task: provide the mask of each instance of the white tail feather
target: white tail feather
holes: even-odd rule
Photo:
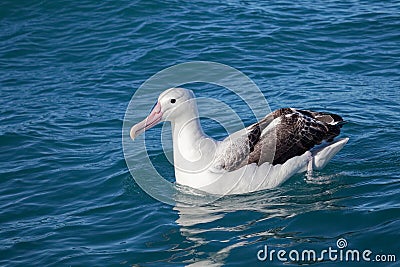
[[[302,172],[310,170],[320,170],[324,168],[328,163],[344,146],[347,142],[348,142],[349,138],[344,138],[336,141],[332,143],[327,144],[315,150],[312,150],[312,155],[313,159],[312,162],[312,166],[306,166],[299,172]]]

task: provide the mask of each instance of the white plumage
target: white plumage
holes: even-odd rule
[[[181,88],[171,88],[162,93],[159,97],[157,103],[150,114],[146,119],[132,127],[130,133],[132,139],[147,129],[162,121],[170,121],[172,129],[175,176],[177,183],[214,194],[240,194],[275,187],[281,184],[293,175],[299,172],[310,171],[323,168],[343,147],[347,143],[348,138],[341,139],[334,141],[335,137],[339,135],[343,120],[340,116],[333,114],[287,108],[277,110],[269,114],[259,122],[252,125],[229,136],[222,141],[217,141],[205,135],[201,127],[195,97],[192,91]]]

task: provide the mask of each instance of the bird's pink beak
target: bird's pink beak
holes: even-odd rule
[[[130,131],[130,137],[134,140],[136,136],[137,136],[142,133],[146,130],[154,126],[159,122],[161,121],[163,113],[161,111],[161,105],[158,101],[157,103],[147,118],[146,118],[142,121],[132,127]]]

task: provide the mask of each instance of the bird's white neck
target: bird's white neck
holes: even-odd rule
[[[174,152],[174,160],[176,161],[177,159],[181,160],[180,157],[182,157],[186,160],[191,161],[195,160],[199,155],[199,144],[206,136],[203,131],[197,114],[192,114],[188,113],[183,114],[176,120],[171,122]]]
[[[199,173],[205,169],[213,158],[215,150],[215,141],[207,136],[203,131],[200,122],[196,105],[193,108],[189,108],[177,118],[171,122],[172,130],[175,173],[178,184],[180,179],[184,179],[192,174]]]

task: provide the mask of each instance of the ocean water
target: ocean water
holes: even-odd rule
[[[338,249],[338,240],[348,242],[344,249],[371,250],[373,261],[376,255],[396,255],[396,261],[384,263],[330,260],[326,254],[322,262],[307,262],[288,259],[289,267],[310,263],[314,266],[398,266],[400,261],[400,147],[399,143],[400,87],[400,2],[363,0],[343,1],[232,1],[38,1],[2,0],[0,7],[0,266],[278,266],[283,263],[275,256],[272,260],[260,261],[256,256],[261,249],[290,251]],[[308,178],[300,173],[280,187],[240,196],[226,196],[212,203],[191,207],[172,206],[155,200],[141,189],[131,175],[125,162],[121,139],[122,124],[128,103],[137,89],[154,74],[176,64],[191,61],[210,61],[228,65],[247,74],[262,91],[272,109],[290,107],[330,111],[341,115],[349,122],[343,128],[341,136],[350,138],[349,142],[325,169]],[[173,180],[173,170],[163,153],[160,143],[160,125],[149,132],[149,153],[158,170],[168,180]],[[217,86],[191,84],[191,88],[200,95],[224,100],[232,97]],[[228,101],[247,125],[254,122],[241,101]],[[225,132],[216,122],[203,120],[206,133],[221,139]],[[139,115],[144,117],[149,110],[141,110]],[[191,198],[190,194],[182,193],[181,198]],[[137,158],[138,169],[142,159]]]

